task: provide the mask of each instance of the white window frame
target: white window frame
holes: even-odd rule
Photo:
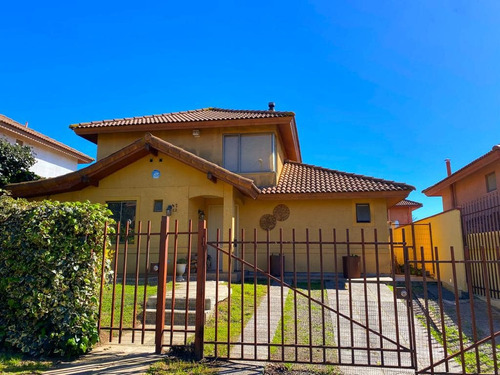
[[[276,172],[276,150],[275,133],[228,133],[223,135],[223,156],[222,154],[223,164],[224,164],[226,151],[225,147],[225,143],[226,137],[238,137],[238,151],[237,170],[231,170],[232,172],[239,173],[261,173]],[[250,171],[242,170],[241,163],[242,159],[241,148],[241,139],[245,137],[262,136],[267,135],[271,137],[271,154],[272,158],[271,163],[271,168],[268,170]],[[222,166],[227,169],[226,164]]]

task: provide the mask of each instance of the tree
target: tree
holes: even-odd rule
[[[10,183],[15,183],[19,182],[36,180],[41,178],[29,170],[36,162],[32,149],[30,147],[17,144],[11,144],[5,139],[0,139],[0,188],[1,188]]]

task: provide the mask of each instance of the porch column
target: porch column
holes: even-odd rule
[[[235,230],[235,208],[233,192],[233,187],[225,183],[224,189],[223,206],[223,237],[225,241],[232,243],[235,237],[234,228]],[[228,257],[224,255],[223,260],[223,271],[228,271]],[[231,229],[231,238],[228,238],[229,234],[229,229]],[[226,245],[224,250],[228,250],[230,246]]]

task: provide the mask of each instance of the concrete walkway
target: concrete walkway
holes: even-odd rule
[[[256,313],[247,323],[243,332],[244,343],[268,343],[268,332],[270,332],[270,340],[272,341],[280,320],[281,320],[281,286],[270,286],[270,316],[268,321],[268,298],[266,294],[261,303],[258,307]],[[235,358],[242,356],[242,346],[243,346],[243,359],[256,359],[265,360],[269,359],[267,346],[258,346],[256,352],[254,345],[234,345],[229,356]],[[285,304],[289,289],[283,287],[283,306]],[[255,324],[257,324],[257,337],[255,337]],[[238,342],[242,342],[240,335]]]

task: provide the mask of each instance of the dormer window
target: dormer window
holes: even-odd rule
[[[224,168],[236,173],[248,173],[271,172],[275,170],[274,134],[233,134],[224,136],[223,155]]]

